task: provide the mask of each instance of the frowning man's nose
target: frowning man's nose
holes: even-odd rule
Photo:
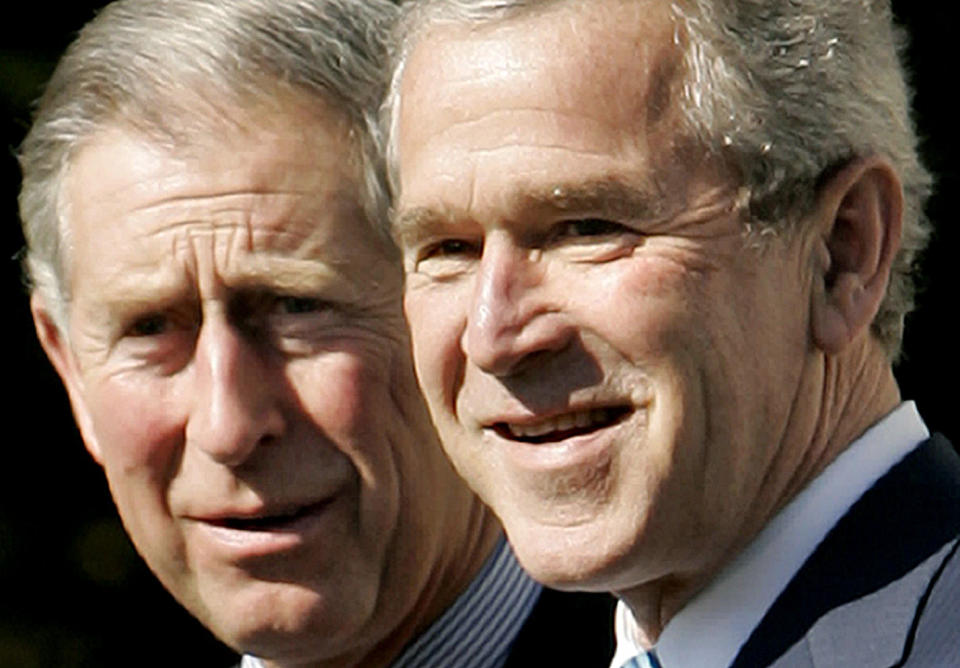
[[[192,408],[186,432],[188,446],[192,444],[217,462],[227,466],[238,466],[246,462],[258,447],[267,445],[281,436],[285,427],[280,400],[281,388],[272,376],[264,350],[220,314],[206,318],[200,332],[195,353]]]

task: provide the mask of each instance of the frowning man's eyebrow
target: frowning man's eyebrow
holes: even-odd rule
[[[358,300],[360,286],[335,262],[330,262],[315,258],[299,258],[263,254],[247,259],[241,271],[232,276],[228,275],[227,281],[232,288],[241,288],[264,289],[272,292],[307,295],[321,292],[342,301],[351,302]]]
[[[226,272],[220,277],[226,290],[264,290],[272,293],[296,295],[321,295],[326,299],[355,304],[364,288],[333,263],[315,259],[295,258],[265,254],[244,258],[241,265]],[[126,267],[124,272],[111,277],[106,286],[101,289],[96,300],[89,300],[88,308],[102,312],[101,319],[111,314],[151,307],[161,308],[177,301],[200,299],[193,270],[178,266],[159,268],[152,266]]]
[[[506,197],[504,215],[541,213],[548,215],[567,214],[579,216],[606,217],[616,220],[632,221],[659,220],[668,214],[663,196],[652,189],[626,183],[619,178],[602,178],[588,181],[533,187],[520,185]],[[393,235],[401,247],[415,247],[420,239],[432,237],[457,225],[459,221],[468,220],[482,224],[485,222],[475,220],[472,212],[426,206],[410,208],[399,212],[393,224]]]

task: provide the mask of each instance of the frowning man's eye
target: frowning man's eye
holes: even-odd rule
[[[188,307],[174,308],[144,313],[131,318],[126,325],[122,319],[116,322],[118,335],[111,348],[111,354],[128,364],[128,370],[135,369],[146,370],[163,375],[172,373],[181,368],[191,356],[200,323],[198,314]]]
[[[128,331],[128,336],[139,337],[150,337],[160,335],[168,331],[170,325],[169,318],[162,314],[152,314],[138,319],[132,324]]]

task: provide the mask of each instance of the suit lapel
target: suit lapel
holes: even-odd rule
[[[828,534],[771,607],[740,651],[731,668],[750,668],[770,665],[800,640],[828,612],[886,588],[926,562],[960,534],[960,460],[946,439],[936,435],[909,454],[883,477],[857,502]],[[915,597],[909,625],[917,614]],[[901,654],[908,638],[899,638]],[[920,582],[930,581],[929,573]]]
[[[912,628],[916,619],[919,605],[938,572],[958,544],[954,541],[948,544],[902,578],[873,593],[829,611],[814,624],[804,637],[775,662],[771,668],[801,668],[827,666],[873,666],[884,668],[899,665],[905,653],[905,639],[912,638]]]

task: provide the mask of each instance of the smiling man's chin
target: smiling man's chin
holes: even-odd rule
[[[507,535],[523,567],[537,580],[546,585],[560,589],[599,591],[610,590],[607,579],[620,563],[622,557],[630,548],[633,540],[618,541],[618,534],[607,525],[595,507],[576,507],[573,503],[558,507],[553,522],[531,522],[524,518],[514,523],[507,522]]]

